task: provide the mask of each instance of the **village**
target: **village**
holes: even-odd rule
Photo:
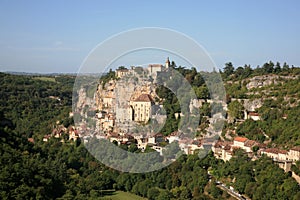
[[[129,134],[134,131],[130,128],[135,126],[139,123],[146,124],[155,114],[157,118],[157,111],[163,107],[153,100],[158,98],[155,92],[155,78],[170,66],[170,62],[168,57],[164,65],[158,64],[150,64],[148,68],[134,67],[130,69],[122,68],[116,70],[116,76],[119,81],[111,80],[106,85],[104,91],[102,87],[98,87],[97,100],[99,112],[97,114],[99,127],[105,133],[105,137],[111,141],[120,144],[128,144],[135,142],[138,148],[144,151],[148,146],[162,154],[163,149],[166,144],[176,141],[182,151],[186,154],[193,154],[198,151],[205,148],[210,147],[214,153],[215,157],[222,160],[227,161],[234,156],[234,150],[241,149],[245,151],[251,159],[256,159],[261,155],[265,155],[271,158],[278,163],[286,171],[290,171],[291,165],[300,159],[300,147],[295,147],[288,150],[282,150],[275,148],[267,148],[266,144],[251,140],[244,137],[234,136],[236,137],[228,137],[232,140],[221,138],[217,141],[213,139],[205,137],[186,138],[180,131],[176,131],[167,136],[160,133],[142,134]],[[256,121],[261,120],[261,116],[255,111],[263,104],[258,100],[250,101],[247,99],[232,99],[232,101],[243,102],[245,107],[244,114],[244,119],[240,120],[241,122],[250,119]],[[193,99],[190,103],[190,110],[199,108],[205,103],[214,103],[209,99]],[[258,87],[268,84],[272,84],[272,81],[255,78],[253,82],[248,83],[247,88]],[[130,76],[139,77],[138,86],[128,80]],[[227,104],[222,104],[224,110],[228,111]],[[209,126],[208,130],[213,131]],[[177,117],[181,113],[177,113]]]
[[[186,137],[184,133],[180,131],[175,131],[168,135],[164,135],[155,129],[151,124],[154,120],[159,124],[163,124],[166,117],[163,112],[163,106],[158,96],[155,92],[157,76],[167,70],[171,65],[168,57],[164,65],[160,64],[150,64],[146,67],[135,67],[133,66],[129,69],[121,67],[115,71],[116,79],[112,79],[98,85],[96,93],[94,97],[95,101],[95,106],[92,117],[95,122],[95,131],[91,134],[86,134],[87,128],[84,124],[75,128],[74,126],[67,128],[58,124],[51,134],[44,136],[43,141],[47,142],[51,137],[60,138],[63,134],[67,134],[69,139],[75,141],[80,137],[85,144],[94,136],[99,139],[106,139],[118,145],[126,145],[135,144],[138,149],[143,152],[148,148],[153,149],[163,156],[163,149],[170,143],[177,142],[181,150],[186,154],[193,154],[203,150],[211,149],[217,159],[221,159],[226,162],[232,158],[236,150],[241,149],[253,160],[265,155],[273,159],[282,168],[287,172],[291,170],[291,165],[300,160],[300,147],[297,146],[287,150],[280,149],[268,146],[267,143],[262,143],[239,136],[235,133],[216,138],[207,137],[215,131],[210,125],[206,128],[207,134],[193,137],[195,138]],[[262,102],[256,99],[251,101],[248,99],[230,99],[242,103],[245,109],[243,112],[243,119],[239,119],[239,124],[249,119],[256,121],[262,120],[261,116],[255,110],[262,106]],[[214,102],[210,99],[191,99],[189,107],[190,111],[194,109],[198,109],[205,103],[211,104]],[[251,88],[256,87],[260,87],[265,84],[272,84],[272,82],[265,82],[261,79],[255,78],[253,82],[248,83],[247,87]],[[91,103],[84,93],[80,96],[85,99],[85,102]],[[228,112],[227,104],[222,103],[223,109]],[[175,113],[176,120],[182,113]],[[214,120],[213,117],[205,116],[210,121]],[[229,117],[225,120],[231,121],[236,120]],[[83,103],[84,101],[79,99],[79,103]],[[70,113],[70,117],[73,117],[73,113]]]

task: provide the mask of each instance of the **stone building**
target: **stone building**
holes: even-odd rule
[[[152,98],[149,94],[142,94],[135,99],[130,101],[130,105],[132,109],[132,119],[133,121],[147,123],[151,117],[152,110],[151,107],[154,103],[153,99]]]
[[[289,150],[289,159],[293,161],[297,161],[300,160],[300,146],[296,146],[298,147],[294,147]]]
[[[117,78],[121,78],[130,74],[132,72],[128,69],[124,68],[122,69],[117,69],[116,72],[116,76]]]

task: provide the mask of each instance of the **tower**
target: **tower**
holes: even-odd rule
[[[168,68],[170,67],[170,63],[169,58],[168,56],[167,59],[165,63],[165,67]]]

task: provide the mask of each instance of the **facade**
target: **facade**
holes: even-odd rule
[[[265,154],[269,157],[275,160],[278,160],[279,156],[278,158],[279,149],[275,148],[268,148],[263,150],[262,149],[261,154]]]
[[[238,137],[234,138],[234,141],[233,146],[240,147],[238,148],[243,148],[245,143],[248,139],[244,137]]]
[[[279,150],[278,155],[278,160],[288,160],[288,151],[284,150]]]
[[[125,76],[130,74],[130,70],[129,70],[125,68],[123,69],[117,69],[116,72],[116,76],[117,78],[121,78]]]
[[[258,145],[258,143],[252,140],[248,140],[244,143],[244,147],[241,148],[243,149],[248,153],[252,152],[252,148],[257,145]]]
[[[218,159],[222,159],[223,161],[227,161],[231,159],[233,155],[232,147],[233,143],[231,142],[226,141],[222,141],[218,140],[212,147],[212,151],[214,152],[214,156]]]
[[[296,161],[300,160],[300,146],[296,146],[298,147],[293,147],[293,148],[289,150],[289,160]]]
[[[113,103],[113,99],[112,96],[107,96],[103,97],[103,104],[104,108],[112,107]]]
[[[158,133],[148,138],[148,143],[152,144],[156,144],[160,142],[164,141],[163,135],[160,133]]]
[[[248,116],[248,118],[253,120],[256,121],[261,120],[261,117],[258,113],[250,112]]]
[[[117,122],[121,123],[121,122],[125,123],[124,122],[132,121],[132,114],[133,110],[131,106],[126,106],[123,108],[117,108],[116,111],[116,118]]]
[[[179,141],[180,137],[179,139],[179,135],[178,131],[171,133],[170,135],[165,138],[167,139],[169,143],[171,143],[175,141]]]
[[[151,106],[153,105],[153,101],[151,96],[148,94],[141,94],[140,96],[130,102],[130,106],[132,107],[132,116],[133,121],[146,123],[150,120],[152,111]]]
[[[163,65],[159,64],[149,64],[148,67],[149,74],[153,75],[151,76],[156,76],[157,74],[157,72],[161,72],[163,69]]]

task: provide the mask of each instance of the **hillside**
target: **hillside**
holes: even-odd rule
[[[225,161],[216,158],[211,151],[203,158],[199,158],[198,151],[189,155],[184,155],[167,167],[154,172],[137,174],[119,172],[105,166],[94,158],[86,149],[83,143],[79,140],[73,141],[69,139],[66,131],[59,138],[51,137],[47,141],[43,141],[44,136],[50,134],[59,127],[65,127],[68,131],[74,122],[71,114],[72,92],[75,77],[66,75],[51,76],[15,75],[0,73],[1,86],[0,91],[0,124],[1,142],[0,199],[114,199],[118,196],[103,196],[103,191],[111,190],[122,191],[117,194],[131,196],[124,192],[133,193],[145,198],[162,200],[175,199],[228,199],[233,198],[218,186],[218,182],[222,182],[227,187],[234,187],[237,192],[253,199],[299,199],[300,189],[297,183],[292,177],[290,172],[286,173],[271,159],[266,156],[259,157],[255,160],[250,159],[242,150],[234,151],[231,160]],[[268,63],[262,67],[253,69],[248,66],[235,69],[228,65],[220,72],[225,84],[227,105],[226,120],[221,138],[230,143],[235,136],[243,136],[264,143],[269,146],[288,150],[292,147],[300,145],[299,120],[298,115],[300,107],[299,103],[300,95],[299,76],[300,72],[299,68],[284,66],[279,68]],[[199,107],[200,121],[197,134],[199,137],[209,131],[210,119],[212,114],[208,91],[200,73],[192,69],[178,67],[178,71],[183,74],[195,90],[198,99],[203,99],[207,101]],[[159,98],[166,100],[161,102],[167,109],[168,117],[166,125],[162,130],[167,136],[176,129],[175,113],[179,112],[176,96],[164,88],[160,88],[155,91]],[[119,146],[129,151],[136,151],[136,147]],[[297,174],[300,170],[298,162],[292,168]],[[245,119],[245,115],[257,117]]]

